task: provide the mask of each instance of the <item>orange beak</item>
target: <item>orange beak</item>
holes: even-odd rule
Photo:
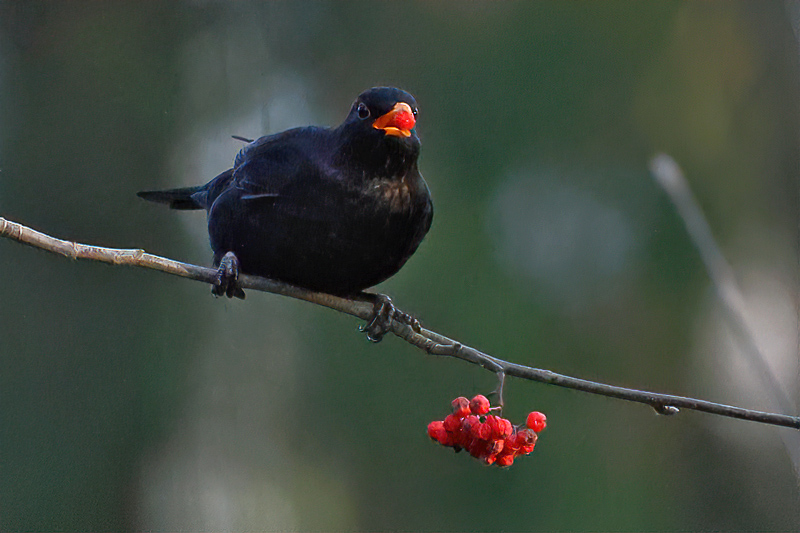
[[[409,104],[402,102],[397,102],[392,110],[376,119],[373,123],[373,128],[384,130],[386,135],[390,135],[400,137],[407,137],[411,136],[411,130],[415,127],[416,120]]]

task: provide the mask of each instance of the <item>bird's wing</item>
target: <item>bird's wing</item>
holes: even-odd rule
[[[284,215],[316,220],[328,216],[334,216],[334,212],[310,209],[324,194],[324,190],[330,184],[329,171],[324,163],[330,151],[329,131],[321,128],[299,128],[259,139],[242,149],[235,160],[233,185],[240,190],[240,199],[248,203],[258,203],[258,209],[280,210]]]

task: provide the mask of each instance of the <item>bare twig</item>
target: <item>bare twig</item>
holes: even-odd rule
[[[800,417],[755,411],[691,398],[662,394],[608,385],[563,375],[547,370],[535,368],[504,361],[425,328],[414,329],[404,321],[392,319],[389,328],[390,332],[430,354],[457,358],[480,366],[501,376],[511,376],[649,405],[661,414],[675,414],[679,408],[683,408],[774,425],[800,429]],[[75,259],[86,259],[121,265],[144,267],[212,284],[216,273],[215,269],[179,262],[134,249],[117,249],[86,245],[58,239],[0,217],[0,236]],[[307,290],[280,282],[256,276],[243,275],[238,279],[242,288],[274,293],[314,303],[366,320],[371,319],[374,311],[372,300],[365,296],[350,299]]]

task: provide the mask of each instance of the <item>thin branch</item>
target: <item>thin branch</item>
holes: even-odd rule
[[[480,366],[496,374],[516,377],[649,405],[661,414],[673,414],[682,408],[774,425],[800,429],[800,417],[757,411],[690,398],[643,391],[604,384],[567,376],[550,371],[512,363],[492,356],[425,328],[416,329],[401,320],[391,319],[388,331],[430,354],[457,358]],[[86,259],[118,265],[129,265],[157,270],[170,274],[209,283],[213,283],[216,273],[215,269],[184,263],[147,253],[139,249],[117,249],[94,246],[61,240],[0,217],[0,237],[6,237],[21,243],[76,259]],[[367,297],[344,298],[307,290],[280,282],[256,276],[241,275],[239,281],[242,288],[279,294],[321,305],[364,320],[372,319],[374,302]]]

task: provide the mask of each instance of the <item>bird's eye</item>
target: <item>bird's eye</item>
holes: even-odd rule
[[[363,120],[364,119],[368,118],[370,115],[370,111],[366,104],[362,102],[358,104],[357,111],[358,117]]]
[[[418,108],[414,107],[412,110],[412,112],[415,118],[417,116],[418,112]]]

